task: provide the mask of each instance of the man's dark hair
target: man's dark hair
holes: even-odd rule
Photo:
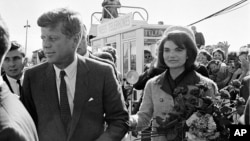
[[[45,13],[43,14],[39,17],[37,22],[38,26],[43,27],[48,27],[53,28],[57,26],[58,24],[62,23],[63,26],[62,27],[61,32],[65,35],[70,38],[76,35],[77,35],[81,36],[82,30],[84,28],[82,25],[80,14],[76,12],[70,10],[66,8],[59,8]]]
[[[25,54],[23,46],[16,41],[11,41],[11,47],[9,51],[17,50],[21,53],[24,58],[25,56]]]

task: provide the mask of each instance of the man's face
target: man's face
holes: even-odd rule
[[[25,59],[24,57],[20,51],[16,50],[12,50],[7,53],[3,63],[3,68],[7,75],[15,79],[19,79],[22,75],[24,66],[26,65],[27,61],[26,57]]]
[[[151,54],[149,53],[145,53],[144,56],[144,63],[146,64],[151,62],[152,58]]]
[[[36,65],[37,63],[37,52],[36,52],[32,54],[32,60],[31,60],[33,65]]]
[[[43,50],[47,59],[48,62],[57,65],[61,65],[66,66],[70,64],[73,60],[74,59],[75,51],[78,41],[76,38],[77,37],[69,37],[65,35],[61,32],[62,24],[58,24],[57,26],[53,28],[47,27],[42,27],[41,30],[41,35],[43,46]]]

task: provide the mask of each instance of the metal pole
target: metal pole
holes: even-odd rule
[[[25,26],[23,27],[26,28],[26,34],[25,47],[25,54],[27,54],[27,40],[28,36],[27,38],[28,34],[28,29],[30,26],[28,23],[28,19],[27,22]]]

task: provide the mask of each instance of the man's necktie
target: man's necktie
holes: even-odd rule
[[[19,87],[19,96],[21,96],[22,87],[21,84],[20,80],[18,80],[16,81]]]
[[[60,81],[61,79],[60,88],[60,106],[61,118],[63,123],[66,130],[67,132],[69,127],[69,124],[71,119],[71,115],[68,99],[67,92],[66,83],[64,77],[66,75],[65,71],[62,70],[60,73]]]

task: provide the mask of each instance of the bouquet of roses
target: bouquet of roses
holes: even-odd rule
[[[166,119],[162,119],[161,117],[156,117],[155,120],[159,125],[156,132],[151,133],[151,136],[156,136],[165,135],[168,141],[181,141],[185,140],[196,141],[207,141],[214,140],[218,141],[223,140],[229,140],[230,131],[229,130],[229,125],[233,124],[237,124],[237,119],[243,112],[245,102],[243,98],[239,97],[238,88],[238,82],[234,82],[229,88],[222,89],[216,97],[212,97],[206,96],[206,92],[209,88],[207,84],[198,84],[194,86],[189,86],[177,87],[174,91],[173,96],[175,105],[172,111]]]

